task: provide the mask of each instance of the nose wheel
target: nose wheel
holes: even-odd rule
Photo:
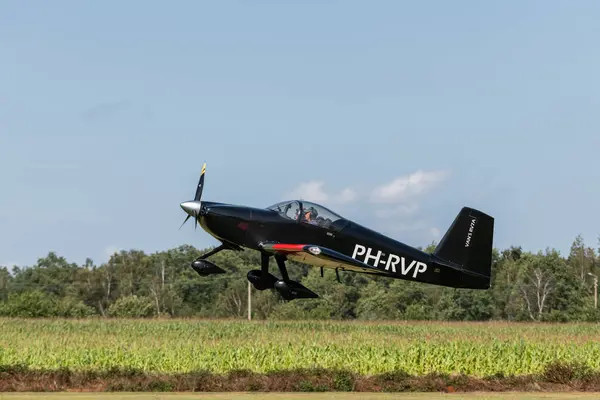
[[[225,243],[223,243],[212,250],[211,250],[203,254],[194,260],[191,264],[192,269],[197,272],[200,276],[205,277],[211,275],[218,274],[222,274],[227,272],[213,263],[207,260],[207,258],[223,250],[232,250],[241,251],[242,249],[238,247]]]

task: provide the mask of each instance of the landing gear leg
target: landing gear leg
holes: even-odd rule
[[[269,269],[269,264],[270,258],[269,254],[262,252],[261,253],[261,271],[263,274],[267,274]]]
[[[195,261],[203,260],[223,250],[227,249],[227,246],[223,244],[222,244],[211,250],[201,255],[194,260]]]
[[[288,274],[285,264],[285,258],[279,255],[274,256],[281,274],[283,281],[287,282],[290,280]]]

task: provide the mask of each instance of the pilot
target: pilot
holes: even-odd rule
[[[315,219],[318,217],[318,213],[316,209],[313,207],[311,207],[305,211],[304,217],[305,221],[310,224],[317,225],[318,223],[319,222]]]

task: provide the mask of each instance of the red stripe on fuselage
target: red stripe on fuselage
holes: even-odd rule
[[[306,244],[275,244],[272,246],[274,250],[278,250],[297,251],[302,251],[305,245]]]

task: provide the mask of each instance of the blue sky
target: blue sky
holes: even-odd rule
[[[348,217],[414,246],[438,240],[463,205],[470,205],[496,217],[495,245],[504,248],[516,243],[533,252],[551,246],[565,253],[578,233],[595,248],[600,228],[598,155],[600,151],[600,29],[600,3],[593,1],[436,1],[319,1],[294,2],[222,1],[217,2],[177,1],[78,2],[73,1],[40,2],[4,1],[0,4],[0,164],[2,191],[0,198],[0,264],[31,264],[51,250],[81,264],[87,257],[103,263],[111,250],[136,248],[153,252],[188,243],[200,247],[216,244],[210,236],[189,224],[177,230],[185,216],[178,203],[192,198],[203,161],[208,162],[204,199],[266,207],[289,196],[310,197]]]

